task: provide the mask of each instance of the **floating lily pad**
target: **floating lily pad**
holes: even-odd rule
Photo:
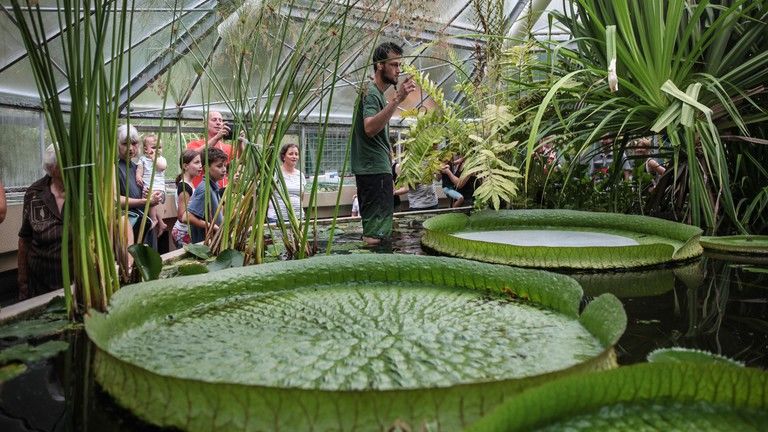
[[[718,363],[741,367],[745,365],[738,361],[709,352],[700,350],[677,347],[672,348],[664,348],[655,350],[648,354],[647,358],[649,362],[654,363],[663,363],[661,362],[674,363],[692,362],[701,363]]]
[[[27,369],[26,365],[19,363],[14,363],[0,367],[0,384],[9,380],[24,373]]]
[[[243,267],[244,258],[243,253],[233,249],[226,249],[217,256],[215,261],[209,263],[207,267],[209,272],[217,271],[229,268],[238,267]]]
[[[462,214],[439,215],[424,222],[425,233],[421,240],[423,245],[442,254],[495,263],[538,268],[602,269],[636,268],[687,260],[700,255],[703,251],[698,242],[702,230],[692,226],[644,216],[562,210],[482,211],[469,217]]]
[[[768,256],[768,236],[754,235],[739,235],[735,236],[721,236],[717,237],[709,236],[705,236],[701,237],[700,242],[705,250],[711,250],[721,252],[725,252],[749,254],[756,254]]]
[[[476,432],[557,431],[702,430],[716,431],[747,430],[768,430],[768,373],[757,369],[739,368],[728,365],[689,363],[651,363],[619,368],[615,370],[568,377],[529,390],[507,402],[467,430]]]
[[[184,249],[189,253],[201,259],[205,260],[211,257],[211,252],[209,247],[203,244],[189,244],[184,246]]]
[[[26,363],[31,363],[48,358],[52,357],[64,350],[66,350],[69,344],[63,341],[54,340],[46,342],[42,344],[34,346],[25,343],[12,346],[0,351],[0,364],[5,364],[14,361],[18,361]]]
[[[43,318],[40,319],[26,320],[16,322],[0,327],[0,339],[21,339],[40,338],[60,333],[66,329],[70,324],[68,320],[64,319],[56,319],[52,320]]]
[[[203,264],[197,263],[187,263],[178,266],[177,269],[178,273],[185,276],[201,274],[210,272],[207,266]]]
[[[384,430],[398,421],[417,431],[439,423],[444,430],[458,430],[522,388],[566,374],[615,366],[615,356],[611,347],[622,334],[627,321],[619,300],[608,294],[595,299],[579,316],[581,290],[573,278],[549,273],[445,258],[384,255],[323,257],[226,270],[206,275],[139,284],[115,294],[108,314],[95,313],[86,320],[86,331],[98,347],[95,366],[97,380],[116,400],[144,419],[159,425],[195,429],[357,430],[381,424]]]
[[[742,235],[738,236],[731,236],[711,237],[705,236],[701,238],[701,244],[704,248],[707,256],[717,259],[732,262],[763,265],[768,264],[768,236],[750,235]]]

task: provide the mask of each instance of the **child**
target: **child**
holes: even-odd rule
[[[221,212],[217,212],[220,198],[218,182],[226,176],[227,170],[227,153],[217,148],[209,147],[201,152],[201,159],[208,173],[208,182],[203,181],[198,184],[193,193],[187,208],[189,219],[191,239],[192,243],[197,243],[204,240],[208,229],[216,232],[223,220]]]
[[[152,134],[143,137],[143,153],[139,160],[136,172],[136,184],[143,189],[144,196],[149,196],[149,188],[153,173],[154,171],[154,180],[152,183],[152,192],[158,191],[162,192],[161,204],[165,202],[165,179],[164,174],[167,167],[167,161],[161,154],[161,147],[158,145],[156,136]],[[157,236],[167,229],[167,226],[160,215],[160,206],[151,206],[148,215]],[[157,151],[157,159],[154,158]]]
[[[443,190],[446,196],[453,201],[452,207],[455,208],[460,207],[464,204],[465,198],[459,190],[463,187],[466,182],[466,178],[463,182],[460,178],[461,176],[461,168],[465,158],[455,155],[453,158],[441,167],[442,181]]]
[[[172,238],[173,238],[177,248],[182,248],[185,244],[189,244],[191,240],[189,229],[187,207],[194,190],[193,183],[193,179],[199,175],[202,171],[201,155],[198,151],[186,149],[182,154],[180,161],[181,172],[176,179],[177,191],[176,195],[177,211],[177,218],[171,231]]]

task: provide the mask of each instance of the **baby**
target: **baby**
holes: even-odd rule
[[[150,183],[154,170],[154,180],[152,183],[152,191],[163,191],[161,203],[165,202],[165,180],[164,173],[167,167],[167,161],[161,154],[161,146],[158,144],[156,135],[150,134],[143,137],[143,153],[139,160],[138,166],[136,172],[136,182],[138,186],[143,188],[144,195],[148,196]],[[149,217],[158,236],[168,228],[159,213],[160,206],[152,206],[149,210]],[[157,151],[157,159],[154,158]]]

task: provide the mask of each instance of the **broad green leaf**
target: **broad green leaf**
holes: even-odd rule
[[[677,363],[652,363],[624,367],[614,370],[567,377],[530,390],[508,401],[472,426],[467,431],[499,432],[568,430],[573,431],[591,430],[610,431],[641,430],[765,430],[768,426],[768,399],[765,394],[768,387],[768,373],[758,369],[742,368],[719,364]]]
[[[39,345],[19,344],[3,349],[0,353],[0,364],[5,364],[14,361],[28,363],[33,363],[57,355],[58,353],[67,349],[69,345],[67,342],[56,340],[45,342]]]
[[[459,430],[505,399],[534,384],[581,371],[604,369],[614,364],[613,350],[577,320],[582,293],[574,279],[551,273],[437,257],[371,254],[324,257],[224,270],[210,274],[142,283],[116,294],[108,314],[95,313],[86,320],[86,332],[98,347],[94,368],[97,381],[124,406],[151,423],[194,430],[242,429],[325,430],[355,430],[399,424],[417,431],[438,424],[445,430]],[[620,328],[626,323],[606,321],[605,326]]]
[[[206,273],[210,272],[206,265],[198,263],[189,263],[178,266],[178,270],[179,274],[184,275],[194,275]]]
[[[703,236],[700,240],[702,246],[707,250],[723,252],[751,254],[755,254],[768,256],[768,236],[762,235],[739,235],[735,236],[721,236],[717,237],[709,236]]]
[[[209,272],[212,272],[234,267],[242,267],[244,259],[242,252],[232,249],[228,249],[223,251],[219,254],[214,262],[209,263],[207,267]]]
[[[745,365],[738,361],[709,352],[698,350],[679,347],[672,348],[663,348],[655,350],[648,354],[647,359],[649,363],[682,363],[689,362],[709,364],[714,363],[742,367]]]
[[[188,252],[197,257],[204,260],[210,258],[211,254],[210,249],[207,245],[201,244],[189,244],[184,246],[184,249]]]
[[[467,219],[449,215],[443,215],[428,219],[424,224],[425,232],[421,240],[423,246],[444,254],[481,261],[529,267],[550,268],[576,268],[595,269],[640,267],[688,259],[702,254],[702,247],[697,243],[702,230],[692,226],[643,216],[561,210],[515,210],[511,211],[488,211],[476,213]],[[627,240],[626,245],[609,246],[601,244],[572,247],[556,244],[536,245],[504,244],[502,235],[496,235],[496,231],[505,230],[554,231],[553,240],[557,240],[558,235],[568,235],[567,231]],[[494,232],[493,241],[472,240],[460,237],[475,233],[481,234],[487,231]]]
[[[27,370],[27,365],[19,363],[15,363],[13,364],[9,364],[4,366],[0,366],[0,385],[4,382],[8,381],[22,374]]]
[[[56,319],[52,320],[43,318],[38,319],[19,321],[0,327],[0,339],[33,339],[45,337],[61,333],[70,325],[69,321],[65,319]]]
[[[156,250],[144,244],[135,244],[128,247],[128,252],[133,256],[134,261],[142,276],[142,280],[146,281],[157,279],[162,269],[162,259]]]

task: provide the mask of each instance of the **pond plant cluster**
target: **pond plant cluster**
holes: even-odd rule
[[[112,265],[129,247],[112,222],[122,209],[105,203],[115,202],[113,142],[121,108],[117,100],[124,65],[130,65],[128,3],[59,0],[59,21],[71,26],[62,36],[69,105],[60,100],[61,73],[53,66],[39,5],[11,0],[13,14],[28,52],[60,163],[65,169],[67,241],[80,246],[64,257],[65,305],[70,318],[81,319],[95,351],[82,360],[83,367],[118,404],[152,425],[188,430],[633,430],[637,429],[768,430],[768,373],[701,352],[673,350],[655,353],[646,364],[618,367],[615,350],[628,325],[622,289],[600,280],[598,271],[637,268],[652,271],[652,279],[696,278],[696,269],[676,267],[696,260],[707,246],[725,253],[756,253],[754,237],[710,241],[700,235],[759,232],[765,229],[766,185],[764,134],[768,117],[762,105],[768,73],[766,1],[684,2],[574,0],[564,13],[551,16],[576,38],[571,45],[528,37],[505,41],[504,1],[470,1],[479,20],[474,73],[446,49],[445,63],[456,70],[458,98],[449,101],[443,89],[412,65],[404,66],[431,101],[432,109],[405,111],[416,118],[403,142],[401,185],[424,183],[453,154],[465,155],[465,175],[476,177],[475,207],[494,210],[440,215],[424,223],[423,247],[455,258],[361,253],[314,258],[322,235],[329,252],[337,235],[336,218],[325,232],[315,220],[319,182],[313,181],[307,214],[271,227],[262,223],[275,193],[285,195],[284,181],[275,178],[279,149],[289,129],[316,99],[322,100],[321,129],[327,129],[336,85],[357,73],[362,83],[370,62],[352,72],[341,66],[347,52],[367,53],[373,41],[408,20],[387,12],[393,4],[419,9],[411,2],[305,2],[276,0],[236,5],[237,16],[219,31],[229,57],[237,60],[232,84],[206,69],[209,60],[193,47],[184,53],[214,94],[221,96],[249,143],[231,166],[234,175],[222,198],[223,225],[187,251],[211,262],[178,265],[179,276],[160,280],[162,259],[143,244],[131,246],[143,283],[120,287],[129,270]],[[669,173],[647,185],[623,183],[618,156],[603,177],[588,179],[594,197],[579,201],[577,188],[586,184],[577,167],[596,141],[606,138],[614,155],[622,154],[636,138],[657,135],[656,156],[666,158]],[[9,379],[25,370],[20,359],[31,363],[65,349],[59,340],[37,344],[18,343],[0,352],[1,376]],[[498,210],[509,206],[605,207],[609,204],[689,223],[633,215],[561,210]],[[514,233],[573,240],[574,244],[501,244],[502,233]],[[34,324],[43,336],[70,321],[42,318]],[[184,94],[168,76],[162,88],[164,100]],[[27,339],[14,325],[3,328],[0,338]],[[588,271],[571,277],[542,269]],[[647,206],[635,207],[635,193]],[[617,205],[631,193],[631,204]],[[553,188],[564,193],[553,201]]]

